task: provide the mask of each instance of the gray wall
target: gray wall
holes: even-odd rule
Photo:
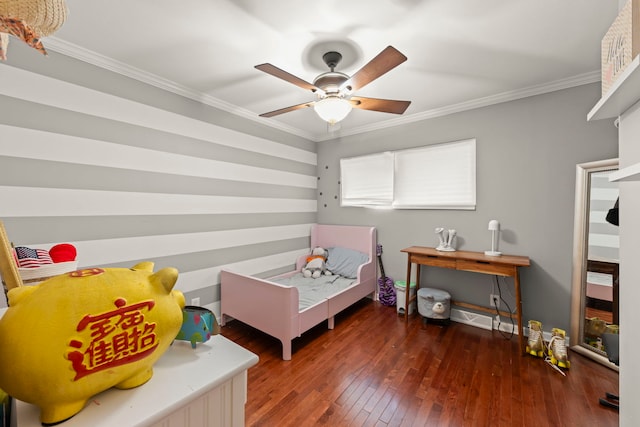
[[[236,116],[127,77],[53,52],[45,58],[17,42],[12,44],[8,62],[0,66],[0,220],[4,222],[9,238],[17,245],[47,248],[56,243],[70,242],[77,246],[79,266],[129,267],[142,260],[154,261],[157,269],[171,265],[180,271],[177,288],[185,292],[188,304],[195,297],[218,312],[220,268],[227,266],[249,274],[288,270],[294,266],[297,255],[308,252],[310,224],[317,222],[317,175],[315,143]]]
[[[378,238],[383,247],[383,258],[386,273],[396,280],[406,278],[406,256],[400,249],[413,245],[426,246],[438,245],[433,228],[441,226],[458,230],[458,249],[481,251],[490,249],[490,233],[487,229],[489,220],[498,219],[502,227],[500,250],[504,253],[530,256],[532,267],[520,269],[523,294],[523,320],[535,319],[542,321],[546,332],[556,326],[569,331],[575,173],[575,164],[617,156],[617,131],[610,120],[587,123],[585,116],[600,97],[600,84],[591,84],[388,129],[321,143],[318,147],[319,196],[318,221],[323,223],[370,224],[378,227]],[[475,211],[433,210],[379,210],[339,207],[339,158],[465,139],[477,138],[477,207]],[[494,282],[491,276],[437,269],[424,269],[421,284],[448,290],[457,299],[487,305]],[[501,279],[501,290],[513,308],[513,288],[510,279],[507,286]]]
[[[140,260],[154,260],[157,268],[173,265],[181,271],[178,288],[216,309],[219,301],[219,269],[224,266],[262,275],[286,270],[308,246],[308,225],[314,222],[375,225],[378,229],[387,274],[396,279],[405,279],[406,259],[399,250],[410,245],[436,245],[435,226],[458,229],[458,248],[482,251],[490,247],[489,219],[499,219],[503,228],[500,249],[504,252],[531,256],[532,266],[522,271],[524,318],[544,321],[546,331],[553,327],[569,328],[569,320],[575,164],[617,156],[616,131],[610,120],[586,123],[586,114],[599,98],[598,83],[319,144],[316,170],[316,144],[85,63],[52,52],[46,59],[14,42],[7,63],[0,66],[0,196],[0,215],[14,243],[44,246],[68,240],[78,246],[80,266],[130,266]],[[476,211],[439,211],[423,210],[385,211],[339,207],[339,158],[456,140],[477,138],[478,202]],[[493,285],[491,277],[436,269],[425,272],[424,283],[449,290],[455,298],[486,304]],[[511,286],[501,285],[508,302],[513,303]]]

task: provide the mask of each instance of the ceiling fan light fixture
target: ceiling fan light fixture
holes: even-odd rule
[[[314,109],[318,116],[330,124],[334,124],[339,122],[345,118],[349,114],[352,109],[351,103],[347,100],[338,96],[328,96],[314,104]]]
[[[403,101],[352,96],[352,94],[407,60],[407,57],[391,46],[386,48],[351,76],[334,70],[342,55],[334,50],[323,55],[323,60],[331,70],[319,75],[310,83],[271,64],[267,63],[256,65],[256,69],[293,84],[305,90],[309,90],[317,96],[317,101],[298,104],[261,114],[260,117],[271,117],[313,106],[318,115],[331,126],[343,120],[350,112],[353,107],[363,110],[368,110],[388,113],[403,114],[411,102]]]

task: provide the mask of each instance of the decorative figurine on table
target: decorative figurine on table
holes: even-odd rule
[[[183,310],[183,324],[176,338],[178,340],[190,341],[193,349],[197,347],[198,342],[204,343],[209,340],[212,335],[220,334],[220,328],[212,311],[203,307],[193,306],[185,306]]]
[[[437,234],[439,238],[439,244],[436,248],[436,250],[441,251],[453,251],[457,250],[453,247],[453,241],[457,234],[456,229],[451,229],[447,230],[442,227],[437,227],[435,230],[435,234]]]

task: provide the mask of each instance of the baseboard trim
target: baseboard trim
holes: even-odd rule
[[[492,317],[468,311],[452,308],[450,312],[450,319],[453,321],[477,327],[488,330],[492,330],[493,328]]]
[[[488,330],[499,330],[503,332],[517,336],[518,334],[517,320],[514,314],[513,327],[509,319],[502,316],[500,322],[498,322],[497,317],[493,317],[486,315],[460,309],[452,308],[450,314],[450,320]],[[543,340],[548,343],[551,338],[551,331],[543,331]],[[528,335],[528,326],[526,322],[523,325],[523,334],[526,338]],[[569,346],[570,338],[568,335],[564,339]]]

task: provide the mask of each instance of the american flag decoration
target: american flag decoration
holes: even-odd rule
[[[20,246],[15,248],[16,260],[19,268],[34,268],[53,263],[48,251],[43,249],[34,249],[26,247]]]

